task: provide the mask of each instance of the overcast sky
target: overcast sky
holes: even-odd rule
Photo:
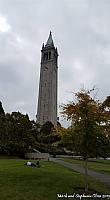
[[[51,30],[55,46],[57,46],[59,54],[59,68],[58,75],[59,73],[58,88],[58,102],[59,104],[67,102],[68,100],[72,100],[72,91],[77,91],[82,88],[91,89],[94,85],[99,88],[98,97],[99,99],[103,99],[108,95],[110,95],[110,0],[0,0],[0,100],[2,101],[5,112],[19,111],[23,113],[28,113],[31,119],[34,119],[37,111],[37,103],[39,82],[41,47],[43,42],[46,43],[50,30]]]

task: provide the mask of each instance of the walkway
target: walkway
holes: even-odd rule
[[[79,172],[80,173],[84,174],[85,172],[84,168],[79,166],[79,165],[63,161],[63,160],[56,158],[51,158],[51,161],[55,162],[62,165],[67,168],[72,169],[75,171]],[[100,180],[102,182],[106,183],[110,185],[110,175],[109,174],[105,174],[97,172],[92,170],[88,170],[88,175],[95,178],[96,179]]]

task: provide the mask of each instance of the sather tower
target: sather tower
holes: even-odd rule
[[[57,77],[58,65],[57,61],[58,59],[58,55],[57,48],[55,48],[51,32],[50,33],[49,37],[45,46],[43,42],[43,44],[41,52],[41,66],[40,73],[39,92],[38,102],[37,117],[37,124],[38,122],[41,126],[42,125],[47,121],[51,121],[55,126],[57,123]]]

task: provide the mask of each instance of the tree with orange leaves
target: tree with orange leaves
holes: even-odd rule
[[[88,183],[87,179],[88,173],[88,166],[87,168],[88,162],[88,158],[95,155],[97,153],[96,158],[101,151],[101,147],[106,153],[109,153],[108,150],[110,146],[109,139],[108,141],[107,135],[104,131],[105,122],[106,124],[110,119],[110,111],[106,113],[105,105],[108,105],[108,99],[102,103],[98,103],[100,102],[91,97],[91,92],[95,89],[88,91],[83,90],[83,91],[76,93],[75,92],[76,101],[70,103],[62,106],[63,111],[62,112],[63,116],[64,116],[68,117],[66,118],[72,121],[72,124],[71,129],[75,131],[73,131],[74,137],[74,150],[82,155],[85,161],[85,191],[89,190],[88,189]]]

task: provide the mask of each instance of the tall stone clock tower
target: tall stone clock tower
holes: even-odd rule
[[[44,42],[43,44],[41,52],[41,66],[40,73],[39,92],[38,102],[37,117],[37,123],[40,123],[38,124],[43,125],[45,122],[50,121],[52,122],[54,126],[57,125],[57,80],[58,62],[58,53],[57,48],[55,48],[51,33],[50,31],[49,37],[46,44],[44,46]]]

